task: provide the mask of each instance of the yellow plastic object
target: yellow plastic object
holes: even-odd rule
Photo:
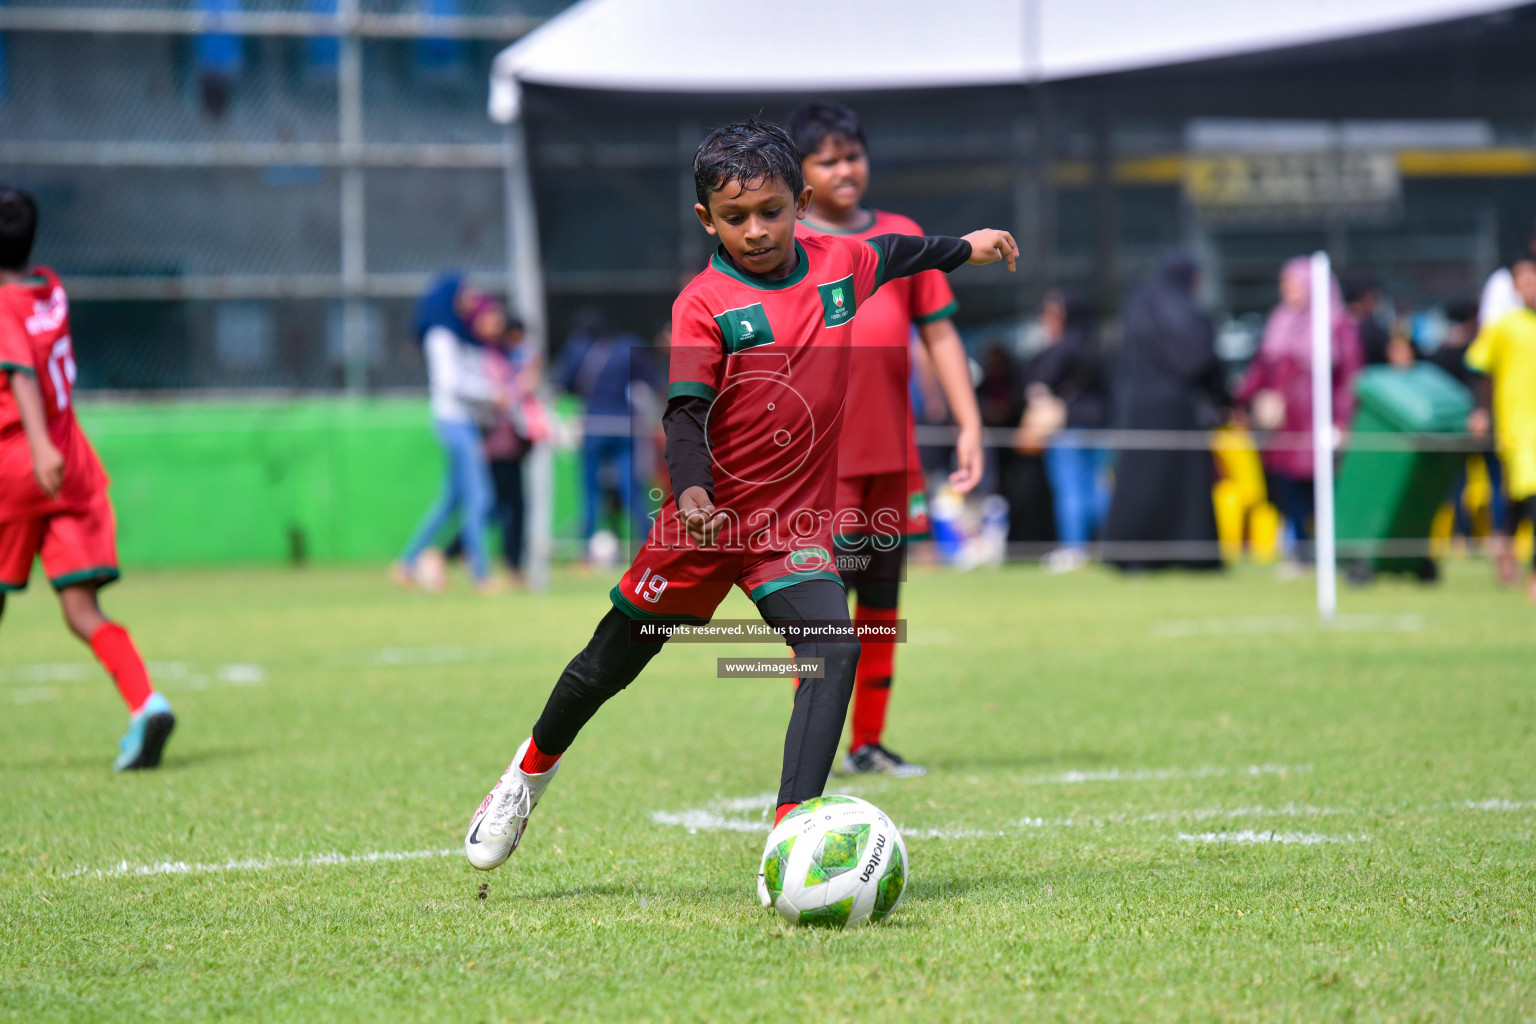
[[[1429,540],[1429,553],[1431,558],[1440,559],[1446,557],[1451,552],[1451,543],[1454,530],[1455,510],[1453,504],[1445,503],[1437,510],[1431,524]]]
[[[1212,452],[1218,463],[1221,477],[1213,490],[1219,540],[1224,560],[1231,562],[1241,558],[1246,540],[1249,554],[1259,563],[1270,563],[1279,558],[1282,520],[1279,512],[1269,503],[1262,464],[1258,451],[1247,431],[1234,427],[1221,427],[1211,433]]]

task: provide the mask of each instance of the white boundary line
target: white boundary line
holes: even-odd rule
[[[1308,846],[1338,843],[1370,842],[1370,837],[1365,835],[1347,834],[1340,837],[1315,833],[1264,831],[1246,829],[1232,832],[1179,833],[1177,838],[1181,841],[1208,844],[1275,844]]]
[[[457,848],[409,851],[376,851],[359,854],[343,854],[335,852],[296,858],[260,858],[210,863],[190,863],[183,861],[164,861],[151,864],[131,864],[125,860],[109,868],[80,867],[62,876],[66,878],[84,877],[113,878],[164,875],[221,873],[243,871],[261,871],[292,867],[314,867],[366,863],[396,862],[445,858],[462,852]]]
[[[1351,633],[1402,632],[1421,632],[1425,627],[1424,616],[1416,614],[1363,614],[1339,615],[1331,620],[1320,620],[1315,617],[1292,615],[1222,617],[1160,621],[1153,624],[1150,633],[1155,639],[1179,639],[1196,637],[1260,636],[1334,632]]]
[[[1041,785],[1049,784],[1070,785],[1097,782],[1138,782],[1200,779],[1236,775],[1254,776],[1304,774],[1312,771],[1312,765],[1293,765],[1261,764],[1238,769],[1216,766],[1205,766],[1193,768],[1123,769],[1118,768],[1083,770],[1073,770],[1053,775],[1025,776],[1020,780],[1028,784]]]

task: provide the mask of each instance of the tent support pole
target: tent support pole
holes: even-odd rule
[[[531,355],[545,362],[549,347],[536,210],[531,179],[531,168],[523,119],[519,117],[507,127],[504,168],[508,280],[508,293],[515,313],[525,324],[525,342]],[[553,498],[553,461],[550,440],[534,445],[526,460],[529,499],[525,527],[529,586],[535,591],[545,591],[549,584],[552,549]]]

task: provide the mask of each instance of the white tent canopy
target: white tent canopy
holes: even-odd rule
[[[520,83],[599,89],[692,93],[753,92],[999,85],[1063,79],[1258,52],[1432,24],[1522,6],[1510,0],[1258,0],[996,0],[776,0],[733,27],[730,6],[714,0],[582,0],[497,56],[493,66],[489,110],[493,120],[509,124],[520,113]]]

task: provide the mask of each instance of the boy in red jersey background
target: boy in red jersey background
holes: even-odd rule
[[[850,364],[850,326],[883,283],[930,269],[1017,259],[1017,246],[1006,232],[983,229],[962,239],[888,234],[857,243],[831,236],[795,237],[795,225],[811,202],[793,143],[778,126],[749,122],[723,127],[707,137],[695,156],[696,213],[705,231],[720,241],[708,266],[674,302],[669,397],[663,421],[671,490],[636,560],[610,594],[612,604],[585,647],[563,670],[537,722],[502,776],[473,815],[464,841],[468,861],[484,871],[500,866],[517,847],[532,812],[578,733],[601,706],[630,684],[667,641],[654,626],[709,619],[733,585],[745,591],[769,625],[829,624],[838,631],[790,642],[797,661],[821,660],[823,672],[805,677],[797,689],[785,739],[776,817],[823,791],[838,746],[859,654],[843,589],[830,551],[836,513],[837,455]]]
[[[978,484],[983,472],[982,423],[962,342],[950,318],[959,307],[944,273],[928,271],[891,283],[866,303],[853,327],[853,363],[839,453],[837,509],[844,527],[837,539],[837,561],[844,578],[856,593],[855,624],[890,622],[897,618],[907,540],[921,537],[929,530],[923,477],[917,451],[909,387],[911,337],[915,329],[933,361],[937,377],[959,429],[951,485],[962,495]],[[854,112],[838,104],[812,103],[795,110],[786,126],[800,154],[805,181],[812,189],[811,208],[796,230],[802,235],[831,234],[858,241],[889,233],[921,236],[923,230],[906,216],[862,207],[869,176],[866,135]],[[895,643],[864,635],[852,704],[849,752],[842,765],[847,772],[925,775],[926,769],[899,756],[881,743],[894,670]]]
[[[130,713],[130,731],[120,740],[116,771],[156,767],[175,721],[168,703],[151,686],[145,666],[125,628],[105,618],[97,600],[98,588],[118,578],[114,514],[107,494],[108,478],[74,415],[71,389],[76,376],[66,294],[57,276],[46,267],[28,268],[38,220],[35,200],[22,190],[0,185],[0,615],[8,593],[26,588],[35,557],[57,593],[67,626],[91,648],[115,682]]]

